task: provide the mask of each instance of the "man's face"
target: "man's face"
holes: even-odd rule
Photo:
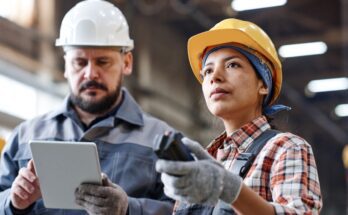
[[[130,75],[132,71],[132,53],[121,53],[118,49],[104,48],[73,48],[65,52],[65,71],[64,75],[68,80],[71,92],[71,102],[79,108],[86,112],[94,114],[101,114],[111,109],[120,99],[120,91],[124,74],[125,75]]]

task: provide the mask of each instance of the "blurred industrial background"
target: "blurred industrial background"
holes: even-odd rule
[[[165,120],[192,138],[199,140],[203,144],[208,144],[210,140],[222,131],[221,123],[211,117],[202,98],[200,86],[191,73],[186,54],[186,42],[189,37],[212,27],[214,23],[228,17],[234,17],[254,22],[264,29],[273,40],[282,58],[284,78],[283,89],[279,103],[293,107],[292,111],[280,114],[275,123],[280,130],[285,129],[304,137],[313,147],[319,171],[324,204],[322,214],[347,214],[347,184],[348,170],[344,170],[344,159],[348,165],[348,149],[343,153],[345,147],[348,143],[348,0],[342,0],[275,0],[277,7],[245,8],[263,2],[272,2],[268,0],[240,0],[110,0],[122,10],[129,21],[131,36],[135,41],[135,66],[133,75],[126,80],[126,85],[146,111]],[[63,15],[79,0],[0,0],[0,147],[18,123],[50,110],[62,101],[68,90],[63,74],[64,67],[62,50],[54,46]],[[300,44],[307,43],[305,47],[295,47],[294,51],[304,51],[296,54],[283,45]],[[310,45],[320,45],[315,48]]]

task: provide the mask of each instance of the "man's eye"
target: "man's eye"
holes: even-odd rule
[[[109,61],[107,60],[100,60],[96,63],[100,66],[105,66],[109,64]]]
[[[76,68],[82,68],[86,66],[87,65],[87,61],[85,60],[79,59],[77,59],[73,61],[73,66]]]

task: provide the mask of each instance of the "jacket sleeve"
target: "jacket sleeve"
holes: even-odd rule
[[[18,136],[18,129],[15,129],[12,134],[12,135],[7,142],[1,156],[0,165],[0,211],[4,211],[4,215],[11,215],[13,214],[10,207],[10,189],[13,182],[17,176],[19,171],[19,167],[18,162],[16,162],[14,158],[16,154],[19,149]]]

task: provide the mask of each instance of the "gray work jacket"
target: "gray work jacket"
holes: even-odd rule
[[[128,92],[123,87],[123,101],[116,113],[96,123],[85,131],[81,127],[73,118],[69,112],[68,98],[65,100],[63,105],[57,110],[25,122],[19,125],[13,132],[12,136],[7,143],[3,152],[0,163],[0,214],[12,214],[10,207],[10,188],[19,171],[19,169],[26,166],[28,161],[32,158],[28,143],[30,139],[49,140],[80,141],[91,141],[96,142],[100,159],[101,170],[115,183],[119,185],[125,190],[128,195],[129,206],[128,210],[130,214],[138,215],[143,214],[155,215],[156,214],[172,214],[173,202],[163,193],[163,185],[160,179],[160,174],[155,171],[155,162],[157,158],[153,152],[152,147],[153,140],[156,134],[163,134],[166,130],[173,131],[166,123],[144,113]],[[42,199],[40,199],[34,205],[32,209],[28,214],[88,214],[84,211],[80,210],[66,210],[48,209],[44,207]]]

